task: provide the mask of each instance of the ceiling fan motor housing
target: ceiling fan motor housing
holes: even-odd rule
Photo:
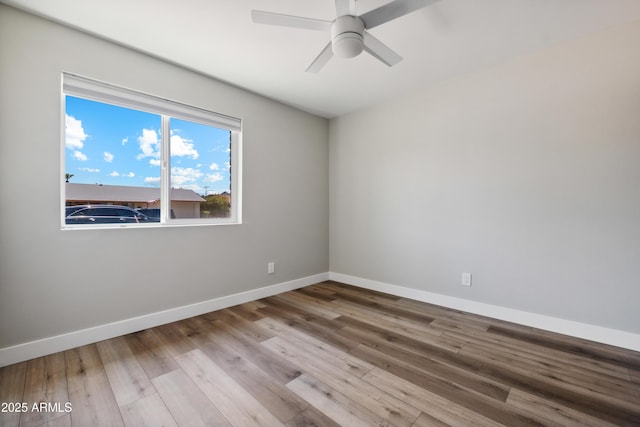
[[[337,18],[331,25],[332,49],[334,55],[345,58],[349,58],[357,56],[363,51],[364,45],[364,41],[363,36],[365,28],[364,22],[358,16],[344,15]]]

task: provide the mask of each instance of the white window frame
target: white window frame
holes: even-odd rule
[[[61,217],[62,229],[132,228],[178,226],[195,226],[229,224],[242,224],[242,123],[240,119],[148,94],[65,72],[62,76],[61,135],[61,173],[64,177],[65,165],[65,131],[66,95],[157,114],[161,117],[161,168],[160,181],[161,199],[160,203],[161,219],[159,223],[147,223],[70,225],[65,223],[65,210],[66,200],[64,179],[61,186]],[[231,159],[231,203],[230,216],[226,218],[210,218],[172,219],[170,215],[170,182],[171,178],[170,149],[170,118],[185,120],[230,131]]]

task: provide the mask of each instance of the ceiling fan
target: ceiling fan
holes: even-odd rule
[[[337,19],[330,21],[252,10],[252,20],[256,23],[330,32],[331,40],[314,60],[306,70],[306,72],[317,73],[334,55],[345,58],[350,58],[358,55],[364,50],[388,66],[392,66],[403,60],[400,56],[368,32],[370,29],[432,4],[440,0],[395,0],[387,4],[360,15],[356,15],[355,6],[356,0],[335,0]]]

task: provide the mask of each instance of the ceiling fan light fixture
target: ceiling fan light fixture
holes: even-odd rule
[[[364,47],[363,36],[356,33],[344,33],[336,36],[332,42],[332,50],[335,56],[346,58],[351,58],[357,56],[362,52]]]
[[[338,17],[331,25],[332,47],[333,55],[344,58],[351,58],[357,56],[363,51],[364,45],[364,36],[365,26],[363,21],[358,16],[344,15]]]

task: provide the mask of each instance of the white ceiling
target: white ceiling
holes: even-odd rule
[[[390,69],[365,53],[353,59],[334,59],[318,74],[304,73],[307,67],[329,40],[329,35],[314,31],[254,24],[249,15],[252,9],[330,20],[335,19],[335,7],[332,0],[79,0],[1,0],[6,3],[69,25],[302,109],[329,118],[351,112],[403,93],[493,65],[515,57],[625,22],[640,19],[640,0],[442,0],[426,8],[372,29],[371,33],[401,55],[405,59]],[[357,0],[358,15],[386,3],[391,0]]]

